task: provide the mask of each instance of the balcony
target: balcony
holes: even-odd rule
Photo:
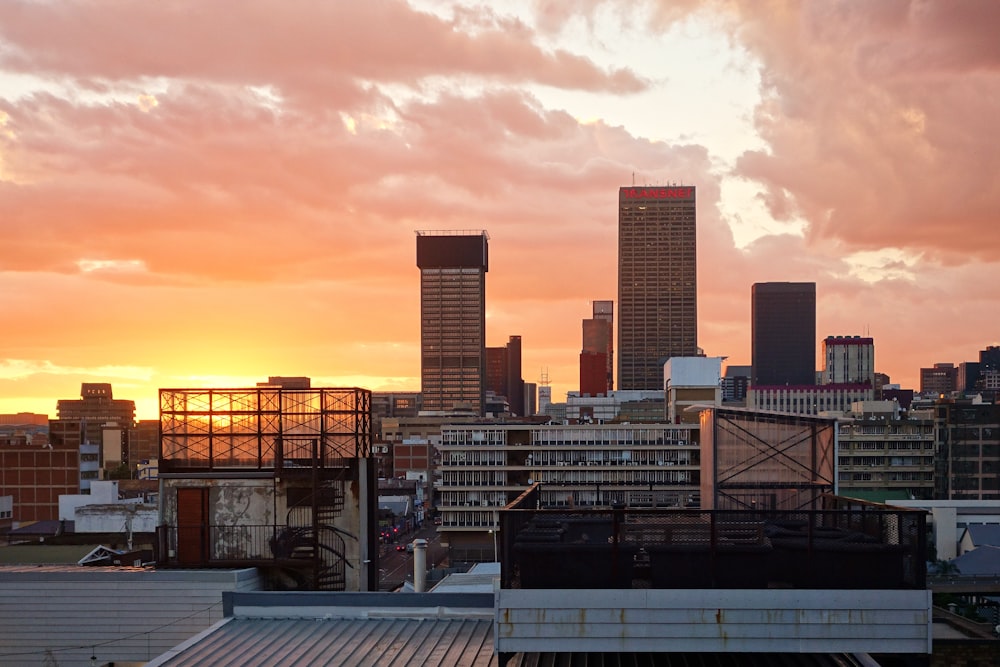
[[[199,525],[159,526],[156,533],[157,567],[176,568],[211,568],[272,567],[287,573],[292,588],[315,590],[344,590],[345,543],[333,528],[321,525],[316,528],[273,525]]]

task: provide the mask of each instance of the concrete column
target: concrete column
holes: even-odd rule
[[[932,511],[937,553],[937,560],[953,560],[957,555],[958,542],[957,507],[933,507]]]

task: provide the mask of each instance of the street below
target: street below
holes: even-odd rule
[[[407,537],[405,541],[399,540],[398,545],[403,546],[404,550],[396,551],[397,544],[389,544],[381,545],[381,551],[379,567],[379,591],[390,591],[398,589],[408,579],[412,580],[414,556],[412,552],[405,551],[405,546],[414,540],[420,538],[427,540],[427,563],[428,569],[438,566],[446,558],[447,550],[442,546],[435,526],[429,522]]]

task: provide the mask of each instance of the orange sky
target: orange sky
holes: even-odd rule
[[[317,386],[358,385],[377,390],[419,390],[419,301],[414,229],[488,229],[492,240],[488,292],[488,345],[502,345],[512,333],[523,336],[525,380],[537,381],[546,368],[558,399],[577,385],[581,327],[593,299],[616,299],[616,188],[632,183],[681,182],[698,186],[699,342],[707,354],[749,364],[751,283],[778,280],[817,282],[817,334],[874,336],[877,368],[905,386],[916,387],[920,366],[977,359],[978,350],[1000,343],[1000,131],[1000,4],[968,0],[856,3],[730,0],[698,2],[520,0],[495,10],[482,4],[244,0],[240,3],[6,0],[0,4],[0,310],[0,412],[54,412],[56,399],[77,397],[81,381],[113,382],[116,397],[136,399],[141,417],[155,417],[157,387],[248,385],[272,375],[309,375]]]

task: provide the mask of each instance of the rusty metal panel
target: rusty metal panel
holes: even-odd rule
[[[498,651],[729,652],[815,653],[824,652],[925,654],[931,651],[931,599],[928,590],[881,591],[783,590],[527,590],[503,589],[498,592],[496,639]]]

